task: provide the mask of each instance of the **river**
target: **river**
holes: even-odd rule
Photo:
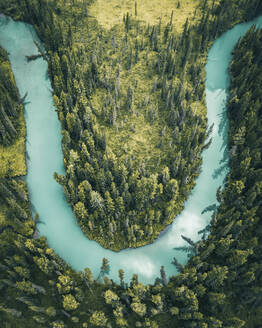
[[[81,270],[88,266],[92,271],[94,276],[98,276],[103,256],[109,260],[111,269],[109,277],[118,282],[118,271],[121,267],[125,273],[125,281],[129,280],[133,273],[137,273],[141,282],[146,283],[153,283],[163,265],[168,276],[176,274],[176,269],[171,263],[174,255],[184,265],[188,259],[186,254],[172,248],[187,245],[180,236],[183,234],[195,241],[201,239],[197,232],[204,228],[210,221],[211,213],[200,214],[207,207],[216,203],[216,191],[223,183],[228,171],[227,142],[227,130],[228,124],[225,108],[230,80],[228,72],[228,67],[232,58],[231,53],[238,39],[245,34],[252,24],[262,27],[262,17],[258,18],[251,22],[237,25],[215,41],[209,52],[206,68],[206,93],[207,113],[209,126],[214,123],[214,128],[212,134],[213,141],[210,147],[202,153],[203,161],[202,168],[195,187],[185,205],[184,211],[176,218],[168,231],[152,244],[135,249],[127,249],[117,253],[104,249],[97,243],[86,238],[79,227],[72,211],[65,199],[63,190],[53,178],[54,172],[64,174],[63,159],[61,144],[61,127],[53,103],[50,80],[47,75],[47,64],[42,58],[27,63],[25,56],[37,54],[37,49],[33,41],[38,39],[32,26],[16,21],[0,16],[0,44],[8,52],[11,65],[19,91],[22,96],[28,91],[27,102],[25,108],[27,135],[26,147],[29,158],[27,162],[28,173],[26,177],[32,206],[39,214],[41,222],[38,227],[41,236],[45,236],[50,247],[76,270]]]

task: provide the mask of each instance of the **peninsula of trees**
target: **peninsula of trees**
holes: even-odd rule
[[[182,209],[184,203],[193,187],[201,165],[201,152],[205,146],[206,134],[203,51],[208,40],[199,40],[199,33],[204,26],[191,27],[187,20],[180,35],[174,29],[172,23],[174,18],[172,13],[169,22],[165,25],[160,23],[156,26],[147,26],[128,13],[123,18],[123,23],[114,27],[108,31],[97,26],[96,33],[84,13],[74,24],[74,28],[64,26],[61,17],[67,13],[69,6],[64,6],[58,16],[53,14],[53,24],[59,26],[60,40],[58,49],[51,48],[50,57],[50,73],[54,88],[54,98],[62,128],[64,161],[67,173],[63,176],[55,175],[57,181],[63,185],[67,199],[72,206],[81,228],[88,238],[97,240],[102,246],[116,251],[124,248],[141,246],[153,241]],[[82,30],[83,20],[89,26]]]

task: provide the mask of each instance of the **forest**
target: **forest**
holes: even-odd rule
[[[213,40],[237,23],[250,20],[262,12],[261,1],[202,1],[198,9],[199,21],[191,25],[189,20],[185,24],[181,35],[172,30],[172,13],[169,24],[143,27],[132,15],[126,14],[121,27],[107,31],[101,30],[94,18],[89,18],[87,2],[64,1],[0,0],[0,11],[14,18],[33,24],[46,49],[45,57],[49,65],[49,73],[54,91],[54,100],[63,131],[63,149],[66,171],[65,177],[55,174],[55,178],[63,185],[67,199],[72,206],[83,231],[104,246],[116,250],[129,246],[136,247],[152,241],[181,209],[193,186],[201,165],[200,153],[210,142],[206,129],[204,93],[204,65],[207,52]],[[201,327],[250,327],[259,328],[262,321],[261,202],[260,198],[261,180],[261,97],[260,88],[262,80],[261,59],[262,31],[252,27],[234,50],[230,71],[231,78],[230,95],[228,102],[230,171],[223,191],[219,189],[216,195],[220,205],[213,214],[211,224],[198,243],[188,240],[192,256],[185,268],[174,258],[173,262],[180,272],[177,276],[167,278],[164,268],[160,268],[159,277],[153,285],[142,285],[134,272],[131,282],[125,282],[123,270],[119,270],[119,281],[115,282],[108,278],[109,262],[104,258],[99,277],[94,277],[88,267],[82,272],[76,272],[49,248],[44,237],[37,238],[36,229],[37,217],[32,221],[29,201],[24,181],[7,172],[0,180],[0,207],[5,209],[0,225],[0,324],[4,327]],[[18,113],[24,100],[19,98],[10,73],[5,80],[1,101],[2,143],[6,146],[16,141],[19,128]],[[153,134],[145,136],[145,147],[154,142],[155,132],[160,143],[158,150],[164,153],[159,164],[159,175],[155,169],[155,155],[150,156],[150,148],[147,163],[141,163],[139,152],[133,160],[130,146],[124,149],[125,130],[130,132],[141,123],[144,127],[148,123]],[[146,85],[139,74],[139,65],[145,65]],[[1,64],[8,65],[5,52],[1,49]],[[88,32],[81,35],[79,26],[83,23]],[[113,139],[124,146],[116,150]],[[123,46],[127,57],[121,57]],[[135,82],[139,92],[132,90]],[[120,235],[123,230],[127,239]],[[115,70],[108,71],[112,64]]]

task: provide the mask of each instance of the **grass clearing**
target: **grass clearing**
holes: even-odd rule
[[[123,126],[116,134],[115,129],[107,129],[107,137],[109,148],[113,149],[113,151],[116,156],[120,161],[124,161],[127,156],[134,159],[134,165],[139,167],[139,163],[145,162],[148,168],[153,171],[159,165],[158,161],[161,157],[162,152],[158,145],[160,138],[161,124],[150,125],[146,120],[143,114],[137,116],[134,114]]]
[[[172,148],[172,130],[167,126],[168,112],[161,108],[160,92],[154,93],[152,92],[157,76],[153,69],[153,63],[157,60],[156,56],[151,54],[146,57],[146,51],[142,51],[139,55],[139,62],[135,64],[129,69],[124,68],[125,65],[114,64],[123,52],[120,46],[115,54],[108,55],[109,62],[105,64],[104,72],[108,79],[112,80],[115,78],[118,65],[121,67],[119,80],[121,92],[115,124],[109,124],[102,114],[105,98],[105,92],[99,89],[92,95],[91,102],[99,117],[99,123],[106,135],[107,145],[107,152],[114,153],[117,161],[126,163],[131,157],[134,167],[138,167],[143,163],[150,172],[154,172],[162,167],[166,156]],[[127,109],[126,101],[129,87],[133,89],[133,104],[131,109]],[[101,78],[105,74],[101,72]]]
[[[8,174],[12,177],[18,176],[22,176],[26,175],[27,170],[26,169],[26,163],[25,154],[26,150],[25,145],[26,129],[25,123],[24,114],[22,110],[19,118],[19,122],[20,128],[19,135],[17,139],[12,146],[5,147],[0,144],[0,177],[4,177]]]
[[[115,25],[121,23],[124,15],[128,12],[135,16],[135,1],[137,4],[137,18],[151,25],[159,23],[159,19],[164,24],[169,22],[172,11],[174,11],[173,18],[173,25],[178,32],[181,32],[184,24],[187,18],[189,19],[193,18],[195,10],[199,3],[199,0],[180,0],[182,1],[174,0],[133,0],[95,0],[93,4],[90,6],[89,13],[92,16],[96,17],[98,21],[104,28],[109,29]],[[179,2],[180,6],[177,6]]]

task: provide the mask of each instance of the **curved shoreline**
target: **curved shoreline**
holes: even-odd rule
[[[168,228],[166,232],[152,244],[134,249],[127,249],[117,253],[104,249],[97,243],[87,239],[78,226],[70,206],[66,203],[62,188],[53,180],[53,173],[58,171],[61,175],[64,171],[61,144],[61,129],[49,90],[51,86],[49,79],[46,79],[47,63],[41,58],[35,62],[27,63],[25,56],[37,53],[32,34],[37,38],[31,26],[27,24],[10,20],[5,25],[1,24],[0,44],[8,51],[11,64],[20,94],[24,94],[27,90],[30,103],[25,106],[27,131],[27,150],[31,160],[28,164],[28,174],[26,178],[32,204],[40,214],[40,218],[45,224],[38,224],[40,235],[46,236],[49,244],[56,252],[76,270],[81,270],[88,266],[96,276],[98,275],[103,257],[107,258],[111,266],[110,278],[118,281],[118,269],[122,268],[125,272],[125,279],[129,280],[135,271],[139,276],[139,280],[145,283],[152,283],[159,274],[160,267],[164,264],[167,275],[173,275],[176,271],[171,262],[174,255],[183,264],[187,262],[187,255],[172,249],[186,244],[179,236],[184,235],[195,241],[199,239],[197,232],[205,227],[210,220],[210,213],[200,214],[208,205],[216,203],[216,189],[222,185],[227,173],[225,169],[215,180],[214,175],[225,163],[221,166],[220,162],[224,157],[225,147],[224,138],[227,138],[227,128],[219,129],[224,120],[218,115],[224,111],[229,83],[227,69],[231,59],[231,52],[237,40],[256,22],[262,26],[262,17],[251,22],[237,25],[215,41],[209,52],[206,68],[207,73],[206,90],[206,96],[209,126],[214,122],[213,142],[209,149],[202,154],[203,162],[201,171],[195,187],[186,203],[183,211]]]

